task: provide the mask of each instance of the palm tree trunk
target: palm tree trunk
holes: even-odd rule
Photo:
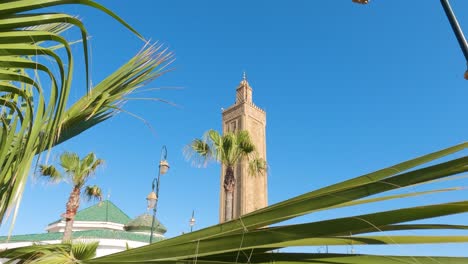
[[[76,186],[75,186],[70,194],[69,199],[66,205],[66,212],[63,216],[65,219],[66,223],[63,237],[62,242],[67,242],[71,241],[72,237],[72,231],[74,219],[80,203],[80,193],[81,189]]]
[[[235,180],[234,171],[232,166],[227,166],[225,175],[224,179],[225,201],[225,220],[226,222],[232,220],[233,216],[233,198],[235,186]]]

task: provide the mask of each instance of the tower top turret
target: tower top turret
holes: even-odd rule
[[[252,103],[252,89],[247,80],[246,73],[244,70],[242,79],[239,85],[236,90],[237,93],[236,98],[236,104],[243,103]]]

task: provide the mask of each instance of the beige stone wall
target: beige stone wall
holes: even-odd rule
[[[250,175],[248,169],[248,165],[245,161],[242,165],[243,169],[243,181],[242,188],[243,192],[242,201],[243,204],[241,214],[242,215],[267,206],[267,184],[265,175]],[[244,129],[248,131],[257,149],[260,158],[266,159],[265,125],[265,113],[263,112],[259,114],[255,109],[249,109],[249,112],[256,112],[255,115],[247,115],[246,122],[246,126]]]
[[[230,131],[234,129],[248,131],[256,147],[260,157],[266,160],[266,113],[261,109],[253,104],[251,100],[251,89],[246,82],[245,92],[241,87],[237,89],[237,94],[246,92],[248,93],[247,100],[241,102],[237,101],[234,105],[225,110],[222,114],[222,127],[223,133]],[[266,175],[260,175],[254,176],[249,174],[247,161],[242,161],[235,170],[236,184],[236,190],[234,196],[234,219],[242,215],[264,207],[268,205],[267,194],[267,179]],[[223,182],[225,169],[222,165],[220,187],[220,212],[219,216],[220,222],[224,222],[224,191]]]

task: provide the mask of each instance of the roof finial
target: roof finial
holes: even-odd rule
[[[245,80],[246,82],[247,78],[246,73],[247,72],[243,71],[243,78],[242,76],[244,82]]]

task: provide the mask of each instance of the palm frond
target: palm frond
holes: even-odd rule
[[[186,146],[184,151],[188,160],[192,160],[197,164],[201,164],[206,165],[206,161],[210,158],[219,162],[224,165],[233,167],[239,162],[246,158],[249,163],[252,175],[258,175],[267,172],[267,166],[266,162],[258,157],[254,143],[252,142],[248,131],[242,130],[234,132],[227,132],[221,135],[216,131],[211,129],[205,133],[202,139],[195,139],[187,146]]]
[[[104,164],[104,160],[102,159],[96,159],[92,164],[89,169],[90,171],[94,172],[96,171],[98,167],[102,166]]]
[[[61,134],[57,140],[57,144],[67,140],[85,131],[91,127],[106,120],[114,115],[118,113],[118,106],[125,103],[125,96],[134,91],[163,74],[165,67],[172,62],[172,54],[165,49],[162,45],[151,45],[147,44],[142,50],[124,65],[115,72],[96,85],[90,94],[81,98],[67,110],[61,125]]]
[[[99,242],[79,241],[80,240],[76,241],[75,239],[71,245],[71,253],[74,258],[78,260],[85,260],[94,258],[96,256],[96,252],[99,245]]]
[[[69,253],[60,251],[61,252],[56,252],[48,254],[46,254],[42,256],[32,260],[26,262],[26,264],[80,264],[80,261],[77,260],[72,257]]]
[[[238,154],[239,150],[237,147],[236,137],[235,134],[228,132],[223,135],[221,139],[222,140],[222,144],[220,150],[219,148],[218,152],[222,153],[220,154],[221,158],[220,160],[224,165],[229,166],[233,166],[238,160],[239,155]]]
[[[52,165],[46,166],[48,165],[40,165],[39,167],[41,175],[49,178],[51,182],[56,183],[62,180],[63,178],[62,174]]]
[[[0,223],[2,222],[8,209],[17,208],[16,204],[20,201],[25,184],[34,156],[38,155],[38,161],[42,152],[75,136],[97,124],[106,120],[118,112],[116,106],[124,102],[127,95],[164,73],[168,64],[172,61],[172,55],[161,44],[146,45],[139,53],[120,68],[101,82],[91,92],[88,84],[88,90],[83,92],[84,96],[75,102],[68,102],[74,71],[74,55],[70,47],[72,43],[62,37],[62,33],[69,28],[77,28],[79,33],[77,40],[83,43],[82,53],[85,61],[84,74],[89,85],[88,33],[84,25],[77,17],[63,13],[54,13],[50,8],[71,4],[76,4],[88,6],[107,14],[142,39],[142,37],[122,19],[105,7],[91,0],[22,0],[20,1],[3,1],[0,5],[0,159],[0,181],[2,185],[0,189]],[[43,80],[38,78],[43,72],[48,79]],[[57,47],[62,47],[64,52],[56,52]],[[44,8],[49,8],[42,12],[37,11]],[[57,68],[57,72],[50,69]]]
[[[212,149],[209,144],[208,144],[204,141],[201,139],[194,139],[191,143],[191,144],[186,146],[184,149],[184,154],[187,160],[192,160],[193,164],[199,166],[206,166],[209,160],[213,159],[213,153]]]
[[[254,176],[262,175],[263,173],[267,173],[268,171],[268,166],[265,160],[261,158],[256,157],[256,158],[251,159],[249,163],[249,173]]]
[[[96,155],[92,152],[88,154],[80,161],[80,173],[83,180],[86,181],[86,178],[93,174],[94,174],[98,167],[99,167],[104,164],[104,160],[100,159],[97,159]]]
[[[204,141],[209,145],[212,150],[212,155],[215,161],[221,162],[223,159],[224,155],[222,151],[220,151],[223,147],[223,137],[216,131],[212,129],[204,133],[203,137],[203,141]]]
[[[99,242],[77,241],[70,243],[47,245],[35,245],[24,247],[11,249],[0,252],[0,258],[9,259],[6,264],[10,263],[29,264],[78,264],[83,260],[91,259],[96,256],[96,251],[99,245]]]
[[[402,231],[468,230],[468,226],[459,224],[430,223],[430,219],[437,217],[468,213],[468,200],[425,205],[382,211],[377,208],[375,212],[317,221],[309,221],[301,224],[287,225],[278,225],[283,221],[316,212],[340,207],[353,206],[397,199],[408,199],[412,197],[459,190],[454,188],[420,192],[412,192],[362,199],[370,196],[411,186],[432,183],[438,179],[444,179],[468,171],[468,157],[447,160],[433,165],[422,166],[444,156],[466,149],[468,145],[465,143],[398,164],[296,197],[244,215],[237,219],[173,238],[161,241],[147,246],[87,261],[85,263],[179,263],[188,263],[197,258],[197,263],[298,263],[450,263],[468,263],[468,257],[451,258],[447,257],[384,256],[329,253],[325,254],[279,253],[277,249],[300,246],[348,245],[423,244],[468,243],[468,235],[403,235]],[[391,231],[399,231],[399,235],[393,235]]]
[[[80,170],[80,159],[77,153],[69,152],[64,152],[60,157],[60,166],[64,169],[66,173],[70,174],[74,174]]]
[[[382,255],[351,254],[317,253],[262,253],[248,252],[248,255],[240,254],[238,259],[238,263],[247,263],[244,259],[249,258],[248,263],[264,264],[270,263],[289,264],[303,264],[307,263],[334,264],[401,264],[403,263],[408,264],[418,263],[416,264],[433,264],[437,263],[452,264],[464,264],[467,260],[463,257],[438,257],[416,256],[404,256]],[[232,256],[221,255],[217,257],[197,259],[197,263],[204,264],[219,264],[236,263],[232,260]],[[149,263],[156,263],[154,262],[146,262]]]
[[[94,186],[86,186],[84,193],[83,193],[88,201],[95,200],[102,201],[102,191],[100,187],[96,185],[92,185]]]
[[[9,249],[0,252],[0,258],[8,259],[8,263],[25,263],[29,264],[36,260],[48,255],[54,254],[59,252],[63,252],[70,251],[71,248],[70,245],[64,244],[59,244],[57,245],[33,245],[24,247]]]
[[[241,151],[244,156],[254,152],[256,151],[256,148],[250,137],[249,133],[247,131],[243,130],[236,133],[237,139],[238,144]]]
[[[96,159],[96,155],[92,152],[90,153],[88,153],[81,161],[81,165],[85,168],[89,168],[93,164]]]

